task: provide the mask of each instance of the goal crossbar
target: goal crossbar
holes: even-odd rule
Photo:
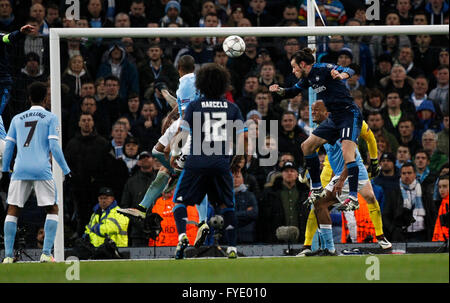
[[[411,35],[428,34],[432,35],[443,34],[448,34],[449,30],[449,25],[401,25],[397,26],[330,26],[324,27],[320,26],[314,27],[305,26],[293,27],[210,27],[158,28],[50,28],[50,38],[58,39],[58,37],[103,37],[107,38],[120,37],[175,37],[188,36],[192,37],[213,36],[217,37],[233,35],[246,36],[261,36],[268,37],[279,36],[283,37],[300,36],[318,36],[341,35],[349,36],[370,35],[399,35],[406,34]]]
[[[108,38],[129,37],[133,38],[168,37],[220,37],[232,35],[266,37],[273,37],[277,36],[284,37],[319,36],[341,35],[348,36],[389,35],[418,35],[422,34],[437,35],[449,35],[449,25],[402,25],[398,26],[330,26],[324,27],[320,26],[282,27],[211,27],[158,28],[50,28],[50,78],[51,100],[51,110],[58,118],[59,126],[61,130],[61,90],[60,55],[60,39],[71,37],[101,37]],[[57,193],[57,198],[59,202],[58,227],[54,248],[55,261],[64,262],[63,193],[63,178],[62,171],[53,158],[53,170]],[[60,143],[62,138],[60,133]]]

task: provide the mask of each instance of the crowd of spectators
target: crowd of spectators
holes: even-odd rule
[[[278,128],[274,130],[267,125],[264,145],[269,149],[278,146],[278,160],[275,166],[263,167],[257,163],[262,156],[256,147],[242,162],[241,171],[234,174],[240,243],[276,243],[275,229],[283,225],[296,225],[304,235],[307,211],[302,203],[306,190],[296,179],[304,164],[300,145],[311,132],[312,126],[309,116],[307,90],[294,98],[285,100],[268,92],[268,87],[275,83],[288,87],[298,82],[291,72],[290,58],[298,50],[307,46],[307,37],[265,37],[245,36],[246,50],[239,58],[228,58],[220,47],[224,37],[160,38],[73,38],[61,40],[62,143],[65,156],[74,176],[73,181],[66,185],[64,209],[67,241],[82,234],[96,204],[98,191],[103,186],[111,187],[119,207],[131,207],[137,204],[161,165],[150,154],[161,133],[163,120],[171,109],[160,92],[165,88],[175,95],[178,84],[177,62],[182,55],[193,55],[197,67],[212,62],[228,67],[232,83],[225,97],[239,106],[245,119],[250,119],[261,125],[262,121],[277,120]],[[441,190],[441,181],[448,173],[449,139],[448,135],[449,35],[388,35],[381,36],[348,36],[340,35],[317,37],[316,54],[317,62],[350,66],[357,73],[345,82],[376,138],[382,172],[373,182],[390,195],[379,198],[385,221],[386,234],[393,241],[403,241],[405,234],[414,233],[410,238],[424,241],[431,240],[441,203],[449,191]],[[26,88],[32,81],[49,81],[49,29],[53,27],[81,28],[132,27],[211,27],[306,26],[306,0],[250,0],[246,1],[212,0],[171,1],[163,0],[82,0],[79,19],[71,19],[66,13],[71,4],[56,0],[0,0],[0,30],[6,32],[17,30],[24,24],[31,24],[39,29],[36,35],[26,35],[10,52],[10,64],[14,81],[10,101],[3,114],[6,130],[14,114],[28,109]],[[380,20],[367,20],[365,12],[368,6],[361,0],[316,0],[326,26],[449,24],[449,3],[443,0],[381,0]],[[395,219],[404,205],[414,208],[410,194],[421,199],[420,210],[413,214],[424,217],[399,236]],[[367,161],[366,145],[361,141],[360,148]],[[323,26],[320,16],[316,13],[316,26]],[[295,170],[283,165],[288,161],[295,164]],[[406,171],[415,176],[409,180]]]

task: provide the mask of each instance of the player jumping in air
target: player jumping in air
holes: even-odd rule
[[[314,204],[314,211],[319,227],[318,232],[324,249],[313,253],[309,248],[304,248],[298,256],[325,255],[336,255],[332,233],[332,224],[329,212],[329,207],[337,203],[342,202],[337,209],[343,211],[351,211],[356,210],[357,205],[343,205],[342,201],[346,200],[349,193],[349,185],[346,181],[348,171],[343,160],[341,146],[341,139],[324,144],[330,166],[335,175],[325,188],[326,195],[316,200]],[[369,215],[375,228],[376,237],[379,244],[383,249],[387,249],[393,246],[384,236],[380,209],[378,202],[375,197],[367,172],[357,148],[355,160],[359,168],[359,176],[358,191],[368,203]],[[320,124],[326,121],[328,113],[323,101],[316,101],[312,106],[312,110],[313,122]]]
[[[235,213],[235,208],[233,186],[233,180],[230,168],[231,160],[233,153],[229,151],[231,147],[240,150],[245,144],[245,134],[247,130],[239,108],[234,104],[227,101],[223,96],[229,86],[230,76],[226,69],[216,64],[211,63],[201,67],[196,76],[196,85],[201,97],[188,105],[185,111],[183,120],[178,133],[171,144],[172,153],[171,164],[176,161],[180,148],[177,148],[179,143],[184,144],[189,135],[191,136],[190,152],[186,159],[184,169],[178,181],[173,198],[175,204],[173,211],[179,237],[179,241],[176,251],[176,259],[184,259],[184,250],[190,244],[186,235],[186,222],[187,214],[185,206],[199,204],[207,193],[210,202],[216,206],[220,207],[220,213],[224,218],[224,225],[225,235],[229,242],[227,253],[230,258],[235,258],[237,254],[236,245],[237,238],[236,234],[237,220]],[[235,134],[237,138],[237,145],[231,145]]]
[[[340,138],[342,144],[342,153],[348,173],[350,192],[348,198],[344,201],[344,205],[350,204],[354,205],[358,204],[357,195],[359,169],[355,159],[355,152],[362,122],[362,115],[358,106],[354,103],[349,91],[341,80],[351,77],[355,73],[352,69],[324,63],[315,63],[312,49],[304,48],[293,55],[291,63],[295,76],[301,80],[291,88],[282,88],[275,84],[268,89],[287,98],[295,97],[304,89],[310,87],[317,93],[317,98],[323,100],[330,114],[327,120],[320,124],[313,132],[306,141],[302,143],[301,147],[305,157],[306,167],[309,172],[311,180],[311,191],[310,198],[312,202],[325,195],[320,180],[320,162],[316,151],[318,147],[328,142],[334,142]]]
[[[178,115],[178,119],[171,123],[152,150],[152,155],[159,160],[162,165],[158,172],[156,177],[147,190],[142,200],[136,208],[119,209],[118,212],[123,214],[129,216],[145,219],[148,211],[151,211],[156,200],[164,190],[170,191],[175,184],[182,168],[173,169],[170,165],[169,161],[166,157],[166,151],[170,146],[170,142],[177,132],[184,112],[187,105],[194,100],[198,98],[198,93],[195,84],[195,60],[191,55],[186,55],[181,57],[178,63],[178,72],[180,76],[179,87],[176,93],[176,99],[169,94],[167,90],[162,89],[162,93],[165,99],[169,101],[174,109],[167,115],[167,119],[171,120],[176,115]],[[206,196],[201,205],[196,205],[199,215],[199,225],[195,246],[198,247],[203,243],[209,233],[209,227],[205,223],[207,220],[207,207],[208,201]]]
[[[365,121],[363,121],[360,136],[367,144],[369,156],[371,158],[368,170],[371,179],[377,177],[380,171],[377,158],[378,154],[376,140],[372,132]],[[314,236],[318,227],[317,220],[314,209],[312,207],[308,217],[305,234],[305,238],[302,252],[298,255],[303,255],[304,253],[311,252],[311,248]],[[320,176],[322,185],[325,187],[331,180],[334,174],[327,156],[326,156],[323,163],[323,168]],[[319,117],[327,117],[326,109],[322,107],[323,102],[317,102],[311,107],[313,119],[319,119]],[[377,204],[370,204],[369,206],[371,209],[369,214],[376,215],[377,211]],[[300,181],[304,180],[303,176],[299,176]],[[315,124],[320,124],[318,121],[314,120]],[[382,248],[389,248],[385,244]],[[382,233],[382,229],[376,230]],[[309,182],[305,179],[304,183]],[[380,246],[383,242],[379,242]]]
[[[41,263],[54,261],[51,251],[54,243],[58,222],[58,204],[50,159],[50,153],[59,165],[66,177],[70,176],[70,171],[58,142],[59,138],[59,126],[57,117],[52,113],[44,109],[44,105],[47,99],[47,85],[41,82],[34,82],[28,88],[28,94],[32,105],[30,109],[15,116],[12,120],[6,138],[6,143],[2,165],[3,174],[9,174],[15,144],[18,148],[7,196],[8,209],[4,224],[4,235],[5,257],[2,263],[14,263],[13,250],[18,218],[21,210],[28,199],[33,189],[36,195],[38,206],[44,207],[47,213],[44,227],[45,235],[42,253],[40,259]]]

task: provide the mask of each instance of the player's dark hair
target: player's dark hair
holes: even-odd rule
[[[374,89],[370,89],[367,93],[367,97],[368,99],[376,97],[379,97],[383,103],[384,99],[385,101],[385,97],[383,93],[380,89],[376,88],[372,88]]]
[[[274,63],[272,62],[274,61],[266,61],[262,62],[260,67],[262,70],[262,67],[267,66],[271,66],[275,69],[273,70],[276,70],[276,67]]]
[[[287,110],[283,112],[281,116],[282,119],[285,115],[290,115],[294,116],[297,121],[297,117],[295,112],[288,110]]]
[[[45,9],[46,13],[48,13],[48,9],[52,9],[60,11],[59,6],[55,3],[52,2],[48,3]]]
[[[406,144],[399,144],[398,148],[396,149],[398,150],[399,147],[407,148],[410,154],[411,154],[411,150],[409,146]]]
[[[106,81],[114,81],[118,83],[120,86],[120,79],[118,77],[111,74],[112,75],[108,75],[108,76],[104,78],[105,85],[106,83]]]
[[[91,95],[86,95],[88,96],[84,96],[81,101],[81,103],[82,105],[84,101],[88,99],[92,99],[95,100],[95,97]]]
[[[128,96],[128,100],[136,98],[140,97],[139,96],[136,92],[131,92]]]
[[[230,74],[226,68],[214,63],[208,63],[201,67],[198,71],[196,75],[196,80],[195,84],[197,88],[206,98],[213,99],[218,99],[222,97],[228,88],[230,83]]]
[[[195,60],[192,56],[188,55],[183,55],[185,56],[181,56],[178,62],[178,68],[185,72],[186,73],[190,73],[194,72],[195,68]]]
[[[415,158],[417,154],[422,153],[426,155],[427,160],[430,160],[430,156],[428,154],[425,150],[421,148],[422,149],[418,149],[415,153],[414,156]]]
[[[414,122],[415,122],[410,116],[406,115],[402,117],[401,117],[400,121],[399,119],[398,125],[400,125],[400,123],[407,122],[411,122],[411,123],[414,127]]]
[[[386,92],[386,97],[391,94],[395,93],[396,94],[401,98],[401,94],[399,90],[395,88],[393,88],[389,90]]]
[[[441,176],[438,178],[438,181],[445,180],[449,180],[449,176],[450,175],[446,174]]]
[[[429,84],[429,80],[428,80],[427,76],[424,75],[426,74],[420,74],[418,75],[413,79],[416,80],[420,78],[421,79],[425,79],[427,83],[428,84]]]
[[[372,110],[373,111],[369,111],[367,114],[367,120],[369,116],[382,115],[380,111]]]
[[[31,103],[35,105],[42,104],[45,99],[47,95],[47,83],[37,81],[30,84],[27,89],[29,98]]]
[[[428,13],[424,10],[418,10],[414,12],[413,15],[413,19],[415,15],[416,16],[421,15],[425,16],[427,23],[428,25],[429,23]]]
[[[217,14],[213,12],[210,12],[206,14],[204,18],[206,21],[206,17],[210,16],[217,17],[218,19],[218,15]]]
[[[80,120],[82,116],[86,115],[91,116],[92,120],[94,120],[93,114],[92,114],[88,112],[83,111],[83,112],[80,113],[79,120]]]
[[[443,64],[442,64],[438,66],[437,69],[439,71],[445,69],[449,69],[449,65]]]
[[[406,167],[412,167],[414,172],[415,172],[415,165],[411,162],[407,162],[405,163],[401,166],[401,170]]]
[[[213,54],[214,58],[217,54],[218,53],[225,53],[225,51],[223,49],[222,45],[218,45],[220,44],[216,45],[213,48],[213,53],[214,55]]]
[[[315,62],[315,58],[313,54],[316,51],[309,48],[303,48],[303,49],[296,52],[293,56],[293,58],[297,64],[301,64],[299,63],[303,61],[307,64],[310,65],[314,63]]]
[[[33,17],[29,16],[26,20],[26,24],[33,23],[39,23],[37,19]]]
[[[264,94],[271,95],[271,94],[268,88],[265,86],[260,85],[256,90],[256,92],[254,94],[255,98],[258,94]]]

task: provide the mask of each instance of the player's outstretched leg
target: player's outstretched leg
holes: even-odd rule
[[[147,190],[145,195],[143,199],[136,208],[123,208],[116,211],[120,213],[129,217],[145,219],[147,210],[151,209],[156,200],[167,185],[169,180],[170,176],[167,170],[161,168],[158,172],[156,177],[151,184]]]

